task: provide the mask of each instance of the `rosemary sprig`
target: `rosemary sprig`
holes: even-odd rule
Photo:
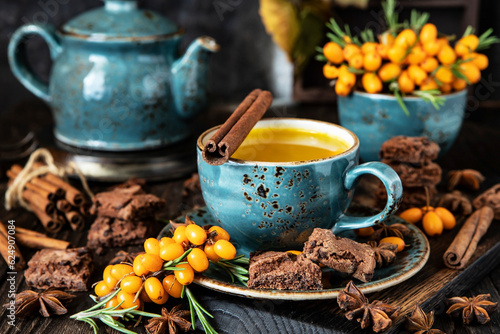
[[[398,23],[398,14],[395,9],[396,5],[395,4],[395,0],[387,0],[383,2],[382,1],[382,6],[385,17],[386,24],[390,32],[391,32],[395,37],[400,25]]]
[[[495,36],[491,36],[492,32],[493,34],[493,30],[491,27],[478,37],[479,41],[479,43],[476,49],[476,51],[489,48],[492,44],[495,44],[500,42],[499,38]]]
[[[210,324],[206,318],[205,315],[211,318],[214,318],[210,313],[201,306],[192,293],[188,287],[184,287],[183,292],[186,296],[188,300],[190,309],[191,317],[192,328],[195,329],[195,320],[194,315],[196,314],[202,325],[205,333],[210,334],[218,334],[215,330]]]
[[[121,289],[117,289],[114,293],[109,296],[88,309],[70,316],[70,318],[87,323],[91,326],[95,334],[98,334],[98,326],[94,319],[98,319],[103,323],[120,332],[130,334],[134,334],[136,333],[124,327],[126,325],[113,318],[116,317],[127,320],[135,318],[135,316],[156,317],[160,317],[160,315],[137,310],[136,309],[137,306],[125,309],[117,309],[121,304],[111,307],[103,308],[107,302],[116,296]],[[91,296],[91,298],[95,301],[97,297]]]
[[[180,270],[185,270],[182,268],[176,268],[175,266],[182,263],[182,260],[191,252],[192,248],[190,248],[187,250],[180,256],[174,260],[169,261],[164,263],[163,266],[162,270],[173,270],[171,271]]]
[[[399,88],[399,83],[398,85],[397,81],[394,81],[389,84],[389,88],[393,93],[395,96],[398,103],[406,115],[406,116],[410,116],[410,114],[404,102]]]
[[[248,271],[247,267],[249,263],[249,259],[242,255],[240,255],[231,260],[226,260],[222,259],[216,262],[210,262],[224,270],[230,277],[232,282],[235,283],[235,278],[242,284],[246,286],[248,279]],[[246,265],[244,267],[239,264]]]
[[[441,106],[445,104],[445,99],[440,95],[442,94],[439,89],[436,89],[432,90],[425,90],[427,91],[416,90],[412,93],[415,95],[421,98],[426,102],[430,103],[434,106],[436,110],[439,110]]]

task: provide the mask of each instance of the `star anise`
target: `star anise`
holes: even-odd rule
[[[187,320],[183,318],[190,316],[190,311],[186,310],[180,310],[181,305],[180,304],[173,307],[169,312],[166,308],[162,308],[161,317],[151,318],[145,327],[148,333],[155,334],[162,334],[167,333],[167,327],[169,334],[176,334],[179,329],[186,333],[191,327],[191,323]]]
[[[368,241],[367,244],[371,246],[375,254],[376,266],[378,269],[393,262],[396,258],[396,254],[398,246],[396,244],[388,243],[383,243],[379,244],[375,241]]]
[[[340,310],[347,311],[345,315],[348,320],[356,319],[360,324],[362,329],[372,326],[372,330],[377,333],[387,330],[392,324],[392,320],[397,316],[399,309],[381,301],[376,300],[370,303],[361,291],[350,281],[344,290],[339,293],[337,300]]]
[[[463,170],[453,170],[448,173],[448,189],[453,190],[456,186],[461,185],[469,189],[474,190],[478,190],[481,184],[486,178],[478,171],[471,169],[465,169]]]
[[[38,310],[45,317],[50,317],[51,314],[59,315],[66,314],[67,310],[61,301],[70,301],[77,296],[64,292],[50,288],[40,293],[30,290],[26,290],[17,294],[14,302],[16,311],[15,314],[20,317],[26,317],[31,315]],[[9,307],[11,304],[5,304],[4,307]]]
[[[130,253],[123,250],[121,250],[116,253],[114,258],[109,261],[109,265],[113,265],[123,263],[133,263],[134,260],[136,256],[140,254],[140,252],[138,252]]]
[[[490,321],[489,314],[497,308],[498,304],[497,302],[492,302],[490,294],[482,294],[471,298],[463,297],[455,297],[448,299],[450,306],[446,313],[453,316],[459,316],[461,312],[464,324],[469,324],[476,318],[477,321],[482,324],[485,324]]]
[[[438,329],[432,329],[434,321],[434,311],[429,312],[431,313],[426,314],[418,304],[417,304],[412,312],[409,317],[406,318],[406,329],[410,332],[416,334],[445,334],[444,332]]]
[[[403,224],[397,223],[398,224],[387,225],[383,223],[379,223],[375,228],[375,232],[370,236],[370,240],[374,240],[378,241],[386,237],[395,236],[400,238],[404,240],[404,237],[410,233],[410,229]]]
[[[465,196],[458,190],[454,190],[453,192],[445,194],[440,200],[438,206],[446,208],[455,213],[460,213],[465,216],[472,214],[472,205],[469,199]]]

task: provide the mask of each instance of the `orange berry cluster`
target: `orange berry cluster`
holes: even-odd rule
[[[328,79],[336,79],[335,90],[339,96],[347,96],[355,86],[359,76],[361,76],[361,86],[367,93],[381,93],[384,89],[384,84],[393,81],[397,82],[399,91],[406,94],[410,94],[416,90],[425,91],[438,89],[444,94],[465,89],[467,85],[477,83],[481,77],[481,71],[488,67],[488,60],[487,56],[475,52],[479,44],[479,39],[476,35],[470,34],[458,40],[452,48],[447,37],[438,37],[438,32],[435,24],[427,23],[418,31],[409,28],[403,30],[395,36],[388,32],[378,36],[379,42],[365,42],[362,46],[352,42],[348,36],[344,36],[344,47],[332,41],[325,44],[323,48],[323,54],[327,61],[323,68],[323,74]],[[461,77],[455,77],[459,72]]]
[[[183,287],[193,282],[195,273],[200,273],[208,269],[210,260],[217,263],[220,259],[231,260],[236,256],[236,250],[230,241],[230,236],[225,230],[217,226],[212,226],[205,229],[188,220],[189,224],[180,226],[175,229],[172,237],[164,237],[159,240],[155,238],[149,238],[144,243],[144,252],[135,257],[132,264],[123,263],[107,266],[103,273],[103,280],[96,284],[94,289],[96,296],[103,297],[120,288],[116,296],[107,302],[106,307],[114,307],[118,305],[123,309],[135,306],[140,309],[143,302],[152,302],[158,304],[165,304],[169,297],[181,298]],[[168,269],[170,264],[175,265],[172,270]],[[185,262],[179,262],[180,258]]]
[[[439,207],[426,206],[422,208],[411,208],[402,212],[399,216],[410,223],[415,224],[421,221],[425,233],[429,236],[436,236],[441,235],[444,229],[448,230],[454,228],[456,224],[456,220],[453,214],[445,208]]]

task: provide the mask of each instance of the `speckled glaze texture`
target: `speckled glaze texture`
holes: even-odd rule
[[[438,143],[441,149],[441,155],[446,153],[453,143],[460,130],[465,111],[467,94],[466,90],[443,96],[446,103],[437,110],[431,104],[416,97],[403,98],[410,113],[409,117],[404,113],[394,96],[379,94],[371,94],[356,92],[345,97],[338,97],[338,105],[340,124],[350,130],[356,133],[360,141],[360,158],[364,161],[379,160],[378,154],[382,143],[396,135],[417,136],[426,136]]]
[[[402,187],[398,176],[390,167],[381,163],[370,163],[358,166],[358,146],[356,138],[354,146],[347,151],[337,156],[329,158],[302,162],[278,163],[248,162],[230,159],[227,163],[217,166],[208,165],[201,156],[203,140],[207,138],[213,129],[201,134],[198,144],[198,168],[203,196],[209,210],[220,224],[243,249],[251,250],[264,249],[290,249],[301,247],[315,227],[326,228],[334,228],[334,234],[349,229],[370,226],[382,221],[397,208],[402,192]],[[385,209],[376,216],[361,218],[343,215],[350,203],[357,178],[363,174],[373,174],[380,178],[387,188],[389,201]],[[258,126],[270,122],[277,126],[300,123],[305,128],[317,121],[294,119],[278,119],[280,120],[260,121]],[[340,128],[332,123],[327,126]]]
[[[61,141],[74,146],[113,151],[155,148],[179,141],[189,136],[192,120],[206,105],[207,73],[209,54],[218,50],[218,45],[209,37],[198,38],[190,46],[184,56],[179,57],[178,52],[183,31],[166,19],[151,11],[137,9],[136,1],[107,0],[103,8],[85,13],[74,19],[57,31],[53,27],[32,24],[21,27],[13,34],[9,47],[9,60],[13,73],[33,93],[48,102],[53,111],[55,122],[55,136]],[[23,54],[24,38],[36,33],[46,40],[54,62],[48,86],[31,72]]]

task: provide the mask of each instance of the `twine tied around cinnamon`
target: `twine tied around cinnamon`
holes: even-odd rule
[[[57,166],[52,155],[48,149],[44,148],[40,148],[31,154],[29,159],[23,168],[8,188],[5,194],[5,208],[9,210],[19,205],[29,211],[33,211],[28,202],[23,198],[22,193],[27,183],[31,180],[44,174],[51,173],[66,181],[69,174],[77,174],[82,184],[83,188],[89,197],[93,199],[94,195],[88,185],[86,178],[77,166],[73,161],[66,166]],[[45,163],[45,165],[35,167],[35,164],[39,161]]]

